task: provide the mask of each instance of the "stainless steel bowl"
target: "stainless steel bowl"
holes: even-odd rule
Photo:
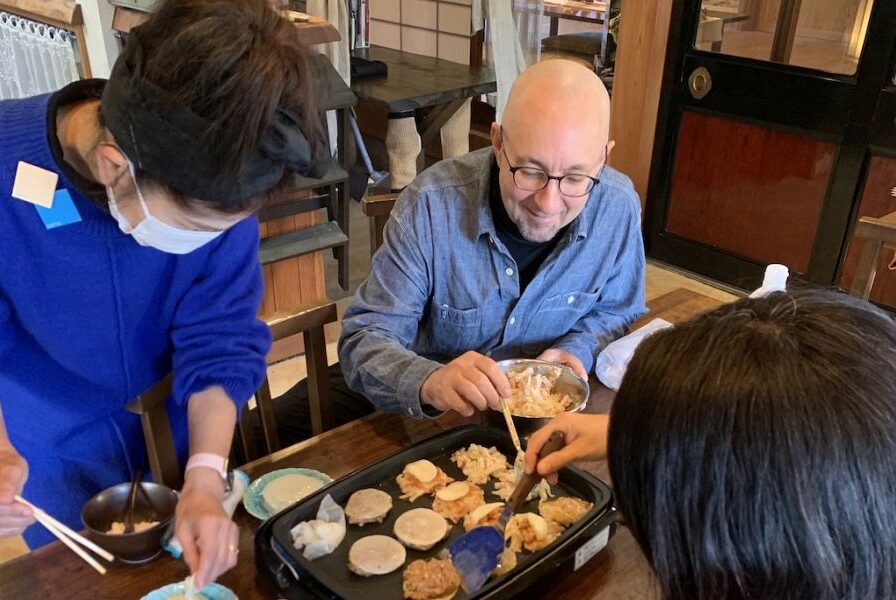
[[[574,373],[569,367],[555,363],[533,359],[509,359],[498,362],[498,366],[506,373],[514,372],[531,368],[537,373],[548,375],[560,368],[560,375],[555,386],[558,391],[580,399],[567,412],[578,412],[584,409],[587,403],[590,391],[588,382]],[[521,437],[527,437],[533,432],[539,429],[551,421],[554,417],[530,417],[512,414],[512,418],[518,433]],[[487,420],[494,427],[506,428],[503,416],[499,411],[488,411]]]
[[[101,492],[88,501],[82,509],[81,517],[91,539],[126,563],[141,564],[150,561],[161,553],[161,540],[173,516],[178,499],[177,493],[168,487],[154,483],[142,483],[144,492],[138,490],[135,501],[134,521],[159,521],[156,525],[137,532],[117,534],[109,533],[113,523],[123,521],[131,485],[130,483],[122,483]]]

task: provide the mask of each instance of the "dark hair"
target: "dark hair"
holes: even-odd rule
[[[156,8],[151,18],[141,26],[141,42],[144,47],[143,77],[170,94],[171,99],[211,123],[203,142],[214,145],[222,159],[222,169],[237,169],[258,150],[271,127],[279,108],[295,115],[315,157],[322,158],[328,150],[318,100],[321,88],[312,53],[302,41],[294,25],[273,10],[268,0],[163,0]],[[260,207],[288,182],[292,174],[287,172],[280,184],[261,198],[248,198],[245,202],[213,204],[215,209],[227,212],[239,212]],[[141,181],[160,187],[180,203],[190,205],[192,200],[164,183],[140,174]]]
[[[807,289],[738,301],[644,340],[632,360],[612,408],[609,442],[609,465],[621,511],[654,570],[665,598],[694,600],[726,598],[761,599],[808,598],[814,600],[886,598],[896,595],[896,327],[890,317],[867,303],[829,291]]]

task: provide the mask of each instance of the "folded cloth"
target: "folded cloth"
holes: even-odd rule
[[[640,343],[652,334],[658,331],[673,326],[667,321],[657,318],[633,332],[609,344],[597,357],[595,368],[595,374],[602,383],[614,391],[618,391],[628,365]]]
[[[359,57],[351,57],[350,64],[351,79],[354,80],[362,78],[381,76],[388,76],[388,68],[385,62],[375,60],[370,60]]]

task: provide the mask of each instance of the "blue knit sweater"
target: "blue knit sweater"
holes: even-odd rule
[[[173,255],[139,245],[129,236],[122,233],[109,213],[78,191],[53,157],[48,126],[50,94],[26,99],[0,102],[0,403],[12,443],[30,464],[30,476],[23,495],[75,529],[80,529],[80,508],[85,500],[106,487],[130,479],[133,469],[147,465],[139,418],[122,410],[124,405],[172,371],[175,375],[169,410],[181,459],[186,453],[186,402],[192,394],[214,385],[222,386],[240,409],[262,381],[270,338],[267,328],[256,317],[264,287],[258,257],[258,223],[248,218],[206,246],[186,255]],[[11,197],[18,160],[60,173],[57,189],[68,189],[82,221],[47,230],[34,205]],[[25,539],[33,548],[52,539],[38,524],[27,529]]]

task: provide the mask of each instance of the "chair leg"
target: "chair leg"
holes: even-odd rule
[[[850,294],[866,300],[869,298],[874,282],[879,254],[882,246],[882,241],[865,238],[864,245],[850,290]]]
[[[277,429],[276,421],[269,383],[266,377],[256,394],[256,398],[258,414],[260,418],[267,451],[269,453],[279,450],[281,446]]]
[[[257,397],[256,395],[256,410],[254,414],[246,408],[238,424],[238,430],[234,442],[234,448],[232,452],[239,460],[238,464],[244,464],[260,457],[262,453],[259,448],[255,435],[255,423],[257,418],[260,421]]]
[[[346,236],[346,240],[344,244],[336,248],[336,258],[338,266],[338,281],[343,290],[349,290],[350,254],[349,247],[351,236],[350,238],[349,200],[349,195],[348,182],[340,185],[336,194],[339,207],[339,219],[338,221],[340,228]]]
[[[307,370],[308,374],[307,381],[312,433],[316,435],[330,428],[333,422],[330,401],[329,376],[325,337],[323,327],[317,327],[303,332]]]
[[[173,489],[180,489],[183,483],[182,474],[179,468],[171,429],[166,409],[141,413],[141,423],[147,447],[148,460],[154,480]]]
[[[341,203],[339,202],[337,189],[335,184],[328,187],[328,197],[327,208],[328,220],[337,222],[342,230],[343,225],[342,224],[343,218],[341,214]],[[338,259],[337,248],[332,248],[333,256]]]

